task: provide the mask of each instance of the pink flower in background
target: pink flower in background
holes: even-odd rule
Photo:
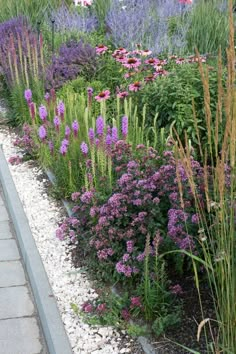
[[[192,4],[193,2],[193,0],[179,0],[179,3],[182,4]]]
[[[136,68],[140,66],[141,64],[141,60],[134,57],[130,58],[126,58],[122,63],[123,66],[129,69]]]
[[[106,100],[110,98],[110,91],[108,90],[107,90],[100,92],[96,97],[95,95],[95,99],[99,102]]]
[[[171,293],[177,295],[183,294],[183,292],[182,287],[178,284],[177,284],[173,286],[169,286],[171,287],[169,288]]]
[[[146,60],[145,59],[145,64],[148,64],[154,66],[154,65],[158,65],[160,62],[160,60],[156,58],[150,58]]]
[[[131,84],[128,86],[130,91],[132,91],[136,92],[140,90],[142,85],[141,86],[141,82],[137,81],[135,82],[132,84]]]
[[[121,91],[123,92],[118,92],[117,95],[118,98],[123,99],[127,97],[128,96],[128,92],[126,91]]]
[[[140,53],[141,56],[147,56],[152,54],[152,51],[147,49],[145,50],[141,50]]]
[[[99,55],[104,54],[108,49],[108,47],[102,44],[97,46],[96,47],[96,53]]]
[[[175,60],[176,64],[182,64],[186,62],[185,58],[178,58]]]
[[[74,0],[74,4],[75,6],[79,6],[79,5],[84,7],[91,6],[93,2],[93,0]]]

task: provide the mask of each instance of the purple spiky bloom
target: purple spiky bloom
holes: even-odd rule
[[[95,137],[95,133],[93,128],[90,128],[88,134],[90,141],[93,142]]]
[[[112,140],[112,136],[109,134],[107,134],[106,139],[106,145],[111,146],[113,141]]]
[[[84,155],[87,155],[88,153],[88,145],[84,142],[82,142],[80,146],[81,150]]]
[[[68,148],[69,144],[69,140],[67,139],[63,139],[62,144],[63,145],[67,146]]]
[[[93,94],[93,88],[89,87],[87,88],[87,92],[89,96]]]
[[[47,134],[46,128],[42,125],[39,127],[38,134],[40,139],[43,140],[46,138]]]
[[[57,111],[59,116],[62,120],[63,122],[64,118],[65,110],[65,106],[63,102],[64,101],[60,101],[58,105],[57,106]]]
[[[47,111],[46,107],[43,105],[42,104],[39,108],[39,113],[40,119],[44,122],[46,119],[48,114]]]
[[[62,143],[62,144],[60,148],[60,152],[64,157],[66,155],[67,151],[67,145],[66,145]]]
[[[75,119],[72,124],[72,128],[74,136],[75,137],[77,137],[79,129],[79,124]]]
[[[55,126],[57,132],[59,132],[60,128],[60,124],[61,124],[60,120],[58,116],[55,116],[53,122],[54,122],[54,126]]]
[[[44,97],[47,103],[49,104],[50,102],[50,94],[47,92]]]
[[[103,135],[104,129],[104,120],[102,116],[99,116],[96,121],[96,126],[97,134],[99,135]]]
[[[122,121],[122,134],[125,138],[127,136],[128,132],[128,118],[127,116],[123,116]]]
[[[65,135],[66,139],[70,139],[69,138],[71,131],[70,127],[67,125],[65,128]]]
[[[118,131],[116,127],[112,127],[112,139],[113,143],[116,143],[118,140]]]
[[[28,104],[29,102],[30,104],[32,97],[32,91],[30,89],[26,89],[24,93],[24,96]]]

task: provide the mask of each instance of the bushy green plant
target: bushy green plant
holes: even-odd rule
[[[158,127],[165,127],[168,129],[174,128],[178,133],[181,140],[184,139],[184,132],[185,130],[194,145],[198,144],[196,128],[195,127],[195,120],[193,116],[193,99],[201,143],[206,142],[206,124],[204,118],[204,109],[203,87],[197,64],[184,64],[175,67],[171,73],[167,76],[158,78],[155,82],[150,85],[146,86],[140,94],[140,97],[142,104],[147,104],[147,116],[151,123],[152,122],[154,115],[158,113],[157,124]],[[218,77],[217,79],[217,70],[213,67],[208,67],[211,96],[211,100],[210,105],[213,112],[213,118],[216,111]],[[225,83],[225,74],[223,73],[221,80]]]

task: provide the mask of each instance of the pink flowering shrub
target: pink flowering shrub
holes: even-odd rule
[[[71,197],[76,203],[73,217],[66,220],[57,231],[57,236],[61,239],[68,237],[74,240],[76,235],[79,240],[85,240],[85,246],[99,261],[99,268],[106,268],[106,274],[111,273],[116,278],[128,279],[142,276],[145,245],[147,234],[151,236],[150,256],[154,256],[154,249],[155,237],[160,235],[161,242],[159,247],[163,250],[174,248],[197,251],[197,244],[194,237],[200,227],[198,217],[194,210],[194,201],[183,166],[174,157],[172,151],[165,151],[161,156],[152,148],[146,149],[143,145],[137,146],[136,153],[132,153],[128,144],[123,141],[118,141],[112,151],[112,157],[117,177],[116,183],[112,194],[105,199],[94,190],[75,193]],[[199,163],[192,158],[191,162],[193,167],[194,177],[199,188],[199,198],[204,209],[204,194],[203,171]],[[183,191],[184,211],[181,206],[176,168],[182,184]]]

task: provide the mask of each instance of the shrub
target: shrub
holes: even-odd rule
[[[61,88],[66,81],[72,80],[76,78],[80,75],[91,78],[94,74],[96,70],[96,50],[88,44],[85,44],[82,40],[79,42],[71,41],[61,46],[59,52],[58,56],[54,56],[52,63],[47,69],[46,82],[46,89],[54,88],[55,89]]]

